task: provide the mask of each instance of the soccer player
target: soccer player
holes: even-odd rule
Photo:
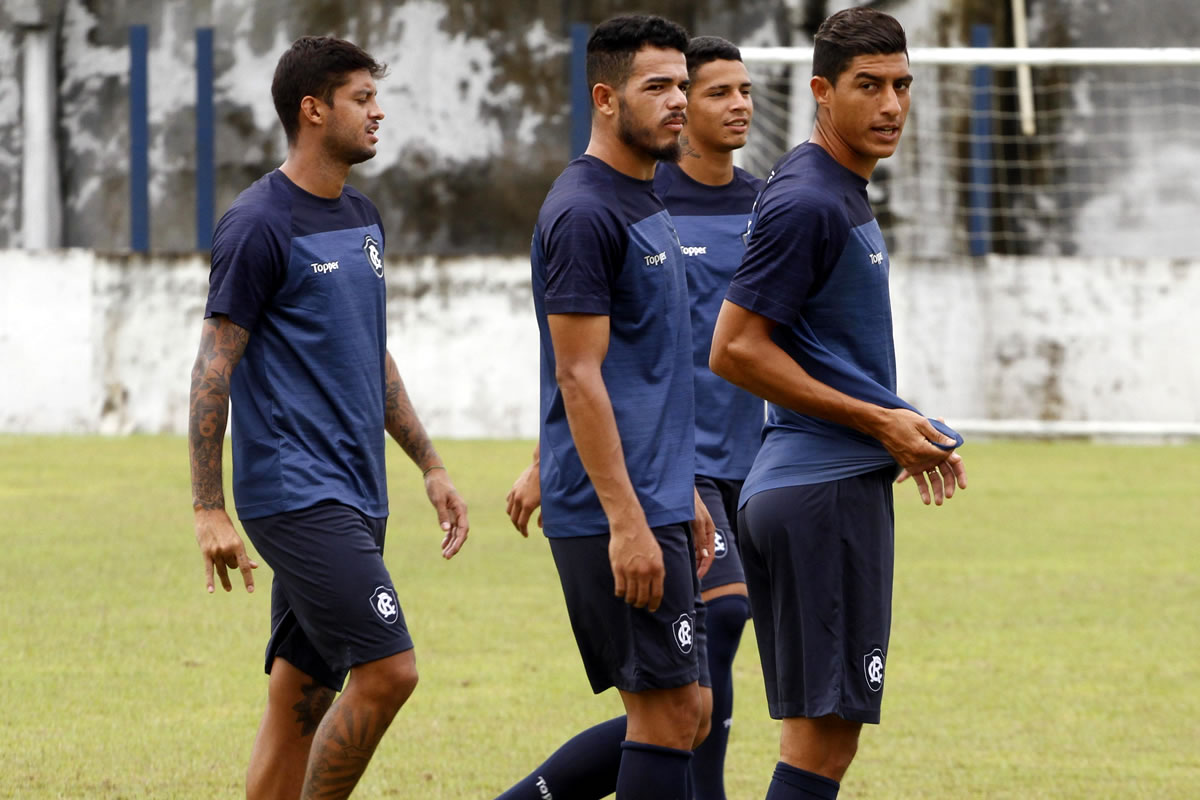
[[[720,37],[695,37],[685,52],[689,78],[687,122],[680,140],[681,159],[658,164],[653,187],[670,214],[681,241],[687,275],[693,343],[693,376],[696,399],[696,487],[715,524],[714,561],[701,583],[706,610],[706,643],[711,686],[710,732],[696,751],[690,767],[695,800],[724,800],[723,770],[732,709],[732,663],[749,611],[745,581],[736,545],[736,499],[756,453],[764,415],[763,401],[713,375],[708,366],[709,345],[720,304],[744,250],[742,238],[761,182],[733,165],[733,151],[745,145],[753,113],[750,79],[737,47]],[[619,717],[579,735],[525,780],[530,789],[510,797],[540,797],[533,792],[540,778],[552,793],[562,782],[552,780],[563,770],[578,772],[581,763],[591,764],[588,785],[595,788],[588,797],[604,797],[612,791],[616,768],[600,769],[605,746],[614,765],[620,755],[615,745],[624,734],[625,718]],[[540,503],[538,455],[533,463],[518,479],[508,497],[508,511],[517,529],[526,535],[529,518]]]
[[[770,713],[782,721],[780,757],[767,796],[771,800],[834,798],[856,750],[862,723],[879,723],[890,628],[893,555],[893,478],[914,477],[923,501],[940,503],[966,484],[965,467],[953,449],[962,439],[942,423],[928,420],[896,395],[886,246],[867,200],[866,187],[877,161],[895,152],[909,107],[910,75],[904,31],[894,18],[862,6],[837,13],[823,23],[815,38],[811,87],[818,108],[812,137],[778,161],[756,206],[744,260],[734,277],[716,324],[710,362],[714,372],[770,401],[762,446],[742,490],[739,532]]]
[[[352,165],[373,157],[383,113],[376,101],[376,82],[387,70],[362,49],[338,38],[304,36],[280,56],[271,90],[288,142],[286,162],[244,190],[218,224],[213,241],[209,294],[190,394],[189,438],[196,539],[203,554],[208,592],[214,591],[214,570],[226,591],[233,589],[227,570],[238,568],[247,591],[254,591],[253,563],[226,511],[222,483],[222,446],[230,401],[233,415],[234,497],[242,526],[273,571],[271,637],[266,650],[267,704],[252,752],[246,783],[247,798],[349,797],[385,731],[418,682],[412,643],[382,553],[388,511],[384,459],[385,431],[395,439],[424,475],[426,492],[440,520],[442,557],[454,557],[469,534],[467,511],[411,405],[396,366],[386,347],[383,225],[370,200],[344,183]],[[334,702],[348,672],[349,684]]]
[[[736,511],[741,487],[757,452],[764,419],[764,401],[714,375],[708,365],[713,330],[722,300],[745,249],[742,238],[762,181],[733,165],[733,152],[746,144],[753,112],[750,78],[736,46],[720,37],[693,37],[687,52],[689,77],[688,120],[681,142],[681,160],[659,165],[654,186],[676,225],[685,258],[694,346],[693,375],[696,397],[696,486],[716,528],[713,566],[702,580],[702,597],[706,607],[706,641],[712,687],[711,731],[696,751],[691,765],[695,800],[724,800],[724,758],[732,720],[733,696],[732,665],[749,611],[745,579],[737,544]]]
[[[568,165],[551,189],[539,213],[531,253],[534,298],[541,338],[540,475],[544,527],[560,577],[571,622],[593,691],[617,687],[628,715],[580,734],[556,754],[554,774],[539,769],[503,797],[599,797],[612,791],[611,758],[622,738],[615,788],[619,800],[685,798],[692,749],[704,736],[707,719],[699,686],[705,667],[693,536],[703,572],[711,561],[712,524],[693,486],[694,437],[691,335],[683,257],[675,230],[652,185],[657,161],[677,159],[687,103],[686,31],[659,16],[624,16],[600,24],[587,43],[587,71],[593,105],[591,138],[585,154]]]

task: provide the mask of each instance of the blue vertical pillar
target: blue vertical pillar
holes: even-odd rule
[[[196,236],[196,248],[203,251],[211,248],[214,220],[215,197],[214,114],[213,28],[198,28],[195,33],[196,59],[196,112],[195,216]]]
[[[968,225],[969,251],[972,256],[985,256],[991,251],[991,206],[992,190],[991,157],[993,128],[992,101],[992,68],[987,66],[976,66],[972,72],[972,96],[969,143],[969,158]],[[971,47],[990,47],[992,39],[991,25],[973,25],[971,31]]]
[[[130,203],[131,249],[138,252],[149,251],[150,228],[149,209],[149,136],[148,113],[148,57],[149,35],[148,27],[144,25],[133,25],[129,30],[130,68],[129,90],[130,94],[130,164],[129,171]]]
[[[571,105],[570,128],[570,155],[572,159],[582,154],[586,149],[590,138],[592,102],[586,75],[586,48],[590,33],[590,26],[585,23],[573,23],[570,28],[571,47],[570,66],[570,93]]]

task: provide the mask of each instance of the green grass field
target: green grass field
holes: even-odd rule
[[[921,507],[910,485],[898,488],[896,596],[883,725],[865,730],[859,756],[842,787],[845,798],[1196,798],[1200,787],[1200,447],[1103,447],[1084,443],[983,443],[965,448],[972,487],[943,508]],[[0,697],[0,798],[237,798],[266,686],[260,663],[268,627],[268,570],[259,569],[259,592],[207,595],[192,531],[184,439],[171,437],[99,438],[0,437]],[[385,739],[355,797],[361,798],[492,798],[569,735],[620,710],[615,695],[591,696],[581,669],[544,537],[520,539],[503,514],[504,494],[530,454],[530,442],[452,442],[439,445],[471,510],[472,538],[454,562],[440,560],[438,531],[414,470],[393,447],[388,560],[416,643],[422,683]],[[735,666],[737,701],[726,779],[731,800],[763,797],[775,759],[779,726],[767,717],[750,629]]]

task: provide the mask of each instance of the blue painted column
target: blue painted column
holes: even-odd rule
[[[211,249],[214,226],[215,193],[215,166],[214,145],[215,131],[213,53],[213,28],[197,28],[195,35],[196,57],[196,112],[195,217],[197,250],[205,251]]]
[[[570,127],[570,156],[573,160],[586,150],[590,138],[592,102],[586,75],[586,46],[591,33],[590,26],[585,23],[573,23],[570,28],[571,47],[570,66],[570,100],[571,104]]]
[[[993,128],[992,99],[993,70],[987,66],[977,66],[972,71],[972,100],[969,137],[968,212],[967,222],[970,254],[974,256],[985,256],[991,251],[992,195],[991,161]],[[971,47],[990,47],[992,39],[991,25],[973,25],[971,31]]]
[[[144,25],[133,25],[129,30],[130,68],[129,92],[130,124],[130,164],[129,168],[131,249],[138,252],[148,252],[150,238],[149,175],[148,75],[148,57],[149,35],[148,27]]]

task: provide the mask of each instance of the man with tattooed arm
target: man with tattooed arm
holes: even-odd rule
[[[271,91],[290,147],[285,163],[244,190],[221,220],[214,235],[209,294],[191,388],[189,438],[196,537],[203,555],[208,592],[214,591],[214,571],[226,592],[232,589],[228,570],[239,570],[247,592],[255,589],[252,562],[226,510],[222,485],[222,446],[230,404],[233,418],[234,496],[239,519],[257,550],[273,569],[271,635],[265,652],[269,694],[247,772],[247,798],[346,798],[356,785],[384,732],[417,683],[413,646],[382,553],[388,511],[384,458],[385,432],[394,438],[423,473],[427,494],[438,515],[443,557],[455,556],[469,533],[467,510],[410,403],[395,363],[386,348],[383,225],[375,205],[344,182],[352,165],[373,157],[383,113],[377,103],[375,83],[387,70],[357,46],[331,37],[303,37],[281,56]]]

